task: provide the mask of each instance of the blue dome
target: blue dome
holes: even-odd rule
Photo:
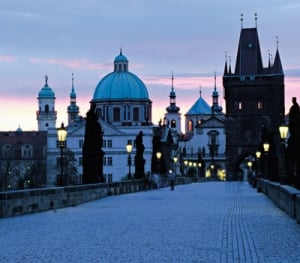
[[[93,96],[93,100],[124,100],[131,99],[140,100],[149,99],[148,91],[145,85],[135,74],[128,72],[112,72],[104,77],[97,85]]]
[[[45,84],[44,86],[40,91],[38,95],[38,98],[55,98],[55,94],[52,89],[48,86],[48,77],[49,76],[45,75]]]
[[[149,100],[148,92],[146,87],[142,80],[134,74],[128,71],[128,59],[123,55],[121,50],[120,53],[115,59],[114,62],[114,71],[105,76],[98,84],[95,89],[93,97],[93,101],[97,101],[99,100],[103,101],[110,100]]]
[[[43,88],[40,91],[38,95],[39,98],[54,98],[55,96],[55,94],[51,88],[50,88],[46,83]]]

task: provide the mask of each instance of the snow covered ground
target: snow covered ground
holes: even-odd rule
[[[247,262],[276,263],[300,261],[300,226],[275,206],[267,197],[250,187],[247,183],[229,182],[210,182],[176,186],[175,191],[165,188],[130,194],[109,197],[75,207],[5,219],[0,219],[0,262]]]

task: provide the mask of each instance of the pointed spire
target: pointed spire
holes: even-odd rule
[[[216,70],[214,73],[214,91],[216,91]]]
[[[257,13],[254,14],[255,18],[255,26],[257,29],[257,21],[258,17],[257,19]]]
[[[271,68],[271,54],[269,49],[268,52],[268,68]]]
[[[44,76],[45,80],[45,86],[48,86],[48,75],[47,74]]]
[[[279,53],[279,51],[277,48],[274,60],[273,68],[272,69],[273,73],[282,74],[283,74],[283,70],[281,61]]]
[[[240,17],[241,25],[241,30],[243,27],[243,13],[241,13],[241,19]]]
[[[174,73],[172,70],[171,81],[171,90],[169,96],[170,100],[170,104],[166,109],[167,112],[170,113],[175,113],[179,112],[180,108],[176,106],[176,94],[174,90]]]
[[[72,84],[70,96],[70,102],[71,104],[74,103],[76,104],[76,95],[74,87],[74,74],[72,71]]]
[[[225,52],[225,62],[224,71],[224,75],[227,75],[228,74],[228,70],[227,59],[227,52]]]
[[[74,73],[72,71],[72,92],[74,92]]]
[[[171,85],[172,85],[171,88],[173,92],[174,90],[174,71],[172,71],[172,75],[171,78],[172,82]]]
[[[199,90],[200,98],[202,97],[202,88],[200,84]]]
[[[232,73],[231,68],[231,56],[229,56],[229,74],[231,74]]]
[[[122,48],[120,48],[120,55],[122,55]]]

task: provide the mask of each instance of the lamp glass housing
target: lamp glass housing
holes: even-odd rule
[[[62,123],[60,128],[57,129],[57,132],[58,142],[63,143],[66,141],[67,133],[67,131],[65,127],[64,128],[64,123]]]
[[[279,128],[280,138],[284,140],[286,139],[288,134],[288,130],[289,130],[287,125],[283,125],[279,126]]]
[[[126,150],[129,155],[132,151],[132,144],[128,143],[126,146]]]

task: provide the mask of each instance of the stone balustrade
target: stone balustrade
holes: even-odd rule
[[[300,223],[300,190],[297,189],[291,186],[285,185],[281,185],[281,184],[260,178],[261,179],[258,179],[256,184],[257,190],[257,191],[262,192],[268,196],[277,206],[287,213],[291,217],[296,219],[297,223]]]
[[[149,189],[149,188],[154,189],[154,184],[146,185],[144,180],[132,180],[128,181],[105,183],[59,187],[33,189],[15,190],[0,192],[0,218],[6,217],[10,217],[25,214],[44,211],[77,205],[86,202],[112,195],[131,193]],[[192,182],[191,178],[179,177],[177,180],[177,184],[183,184]],[[161,183],[159,187],[168,187],[168,178],[161,178]]]

